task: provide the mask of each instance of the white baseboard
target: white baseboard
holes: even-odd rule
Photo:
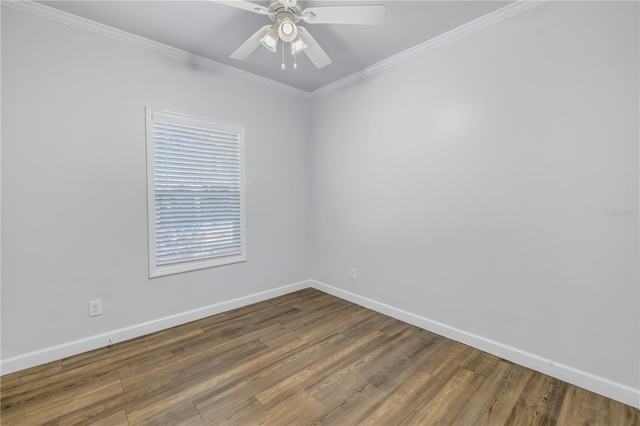
[[[306,288],[311,287],[392,317],[513,362],[640,409],[640,390],[607,379],[471,333],[342,289],[314,280],[307,280],[296,283],[222,302],[155,320],[62,344],[6,359],[0,361],[0,371],[2,375],[7,374],[106,346],[110,336],[116,342],[120,342],[179,325]]]
[[[109,341],[109,337],[113,337],[115,343],[120,342],[179,325],[244,306],[258,302],[306,288],[311,287],[311,281],[300,282],[237,298],[181,313],[89,337],[1,360],[0,365],[0,371],[3,375],[82,353],[99,348],[107,346]]]
[[[389,316],[470,346],[523,366],[629,405],[640,409],[640,390],[554,361],[459,329],[403,310],[312,279],[309,284],[314,288]]]

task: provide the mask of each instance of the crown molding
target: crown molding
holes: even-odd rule
[[[2,5],[17,10],[130,45],[229,75],[306,99],[314,99],[339,89],[434,49],[475,33],[544,4],[552,0],[518,0],[492,12],[372,65],[311,92],[300,89],[206,58],[139,36],[55,9],[30,0],[0,0]]]
[[[313,91],[309,93],[311,98],[316,98],[332,92],[377,73],[413,58],[433,49],[440,47],[490,27],[496,24],[530,10],[548,2],[552,0],[518,0],[503,7],[478,18],[397,54]]]
[[[29,0],[16,0],[8,1],[1,1],[2,5],[23,12],[58,23],[146,50],[213,70],[220,73],[233,76],[293,95],[305,98],[310,98],[310,92],[295,88],[291,86],[197,55],[139,36],[84,18]]]

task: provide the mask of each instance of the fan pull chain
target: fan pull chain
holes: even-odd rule
[[[293,55],[294,57],[294,62],[293,69],[296,70],[297,70],[297,55]]]
[[[285,62],[285,56],[284,49],[285,51],[284,41],[282,41],[282,70],[284,70],[286,69]]]

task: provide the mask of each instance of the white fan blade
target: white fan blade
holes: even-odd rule
[[[249,11],[252,12],[265,15],[268,15],[269,13],[268,9],[265,6],[250,2],[241,0],[228,0],[226,1],[214,1],[217,3],[228,6]]]
[[[339,6],[317,7],[310,7],[303,10],[302,14],[302,18],[305,22],[313,24],[319,23],[328,24],[346,24],[369,25],[379,25],[384,22],[385,12],[385,6],[381,5],[375,6]]]
[[[260,39],[266,34],[267,30],[272,26],[266,25],[260,29],[255,33],[230,55],[230,58],[235,59],[241,60],[245,59],[261,44]]]
[[[326,53],[318,43],[305,28],[298,26],[299,35],[307,46],[303,51],[308,57],[315,66],[319,69],[324,67],[332,63],[332,61]]]

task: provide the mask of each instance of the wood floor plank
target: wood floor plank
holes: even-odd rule
[[[108,399],[124,392],[118,377],[109,377],[95,380],[80,387],[76,387],[67,391],[62,391],[50,394],[45,398],[40,398],[31,403],[20,404],[2,412],[2,422],[3,426],[34,424],[41,424],[59,417],[70,411],[80,409],[89,405],[95,398]]]
[[[266,412],[264,416],[258,420],[258,424],[282,426],[283,425],[293,425],[307,423],[309,418],[314,418],[321,414],[326,409],[323,405],[312,397],[306,391],[302,391],[281,402]]]
[[[334,348],[334,344],[346,340],[343,335],[333,334],[326,339],[290,350],[287,356],[275,359],[271,362],[251,371],[219,387],[197,397],[194,401],[199,411],[206,417],[213,411],[218,411],[238,398],[238,394],[242,395],[244,389],[250,388],[264,407],[266,405],[260,395],[268,389],[272,389],[277,386],[277,393],[278,401],[269,401],[269,406],[273,406],[292,395],[298,393],[301,389],[286,384],[286,379],[295,374],[302,368],[314,363],[325,356],[328,352]]]
[[[391,338],[382,332],[379,337],[369,349],[365,351],[359,351],[348,358],[349,363],[333,371],[326,369],[331,374],[326,374],[325,377],[314,385],[306,388],[310,395],[323,403],[327,403],[336,395],[336,391],[346,388],[350,388],[361,379],[361,375],[369,377],[371,369],[377,367],[372,365],[377,358],[386,350],[386,346],[391,343]]]
[[[147,417],[137,417],[129,421],[130,426],[153,426],[163,424],[169,425],[186,424],[193,425],[200,424],[204,424],[203,419],[191,400],[185,399],[180,402],[180,403],[168,405],[166,408],[162,409]]]
[[[210,390],[223,385],[227,382],[242,375],[247,371],[271,360],[279,355],[273,351],[261,351],[247,363],[240,362],[234,363],[234,367],[227,369],[219,369],[214,365],[206,369],[201,369],[195,374],[179,374],[166,384],[162,384],[151,394],[142,400],[133,402],[127,410],[127,414],[130,422],[134,423],[140,420],[152,417],[169,406],[177,404],[186,399],[191,399]],[[144,386],[137,391],[143,391],[147,388]],[[287,349],[283,348],[280,353],[285,353]],[[222,370],[224,374],[217,374]]]
[[[216,367],[225,366],[240,359],[257,356],[269,350],[267,346],[258,340],[254,340],[240,343],[233,340],[223,340],[210,344],[209,347],[163,360],[150,367],[158,374],[152,374],[147,370],[138,370],[122,377],[123,385],[126,390],[144,387],[148,388],[173,381],[183,380],[188,376],[197,376],[203,371]]]
[[[130,426],[128,421],[125,410],[120,410],[111,415],[89,423],[92,426]],[[79,422],[72,423],[70,424],[78,425],[83,424]]]
[[[589,391],[576,387],[567,390],[558,418],[558,424],[610,424],[607,407],[608,401]]]
[[[254,396],[243,398],[235,398],[231,403],[224,408],[210,413],[208,415],[201,413],[205,416],[204,424],[215,424],[250,425],[254,425],[264,421],[267,411]]]
[[[410,380],[415,376],[411,376],[396,388],[388,392],[389,398],[382,403],[381,408],[387,408],[387,413],[381,413],[379,408],[363,421],[370,425],[370,419],[375,418],[379,420],[384,419],[380,424],[393,423],[409,424],[407,420],[415,417],[417,413],[441,391],[454,372],[460,368],[458,364],[467,356],[471,349],[460,344],[446,339],[437,339],[424,356],[420,358],[419,367],[414,374],[419,380]],[[395,398],[401,396],[401,401]]]
[[[4,376],[0,382],[1,425],[206,425],[223,424],[246,425],[272,424],[391,425],[399,424],[510,425],[571,425],[578,424],[640,426],[639,410],[561,381],[313,289],[306,289],[110,346]]]
[[[38,393],[37,389],[45,387],[45,383],[58,380],[58,376],[62,369],[62,361],[58,360],[25,370],[19,371],[9,376],[10,380],[6,378],[0,379],[1,388],[0,391],[0,409],[5,410],[12,406],[34,398]]]
[[[50,375],[41,379],[27,387],[23,387],[23,393],[3,398],[3,404],[11,405],[17,401],[37,401],[38,399],[59,391],[64,391],[68,392],[75,387],[79,387],[98,378],[108,375],[121,377],[124,371],[134,368],[140,364],[147,365],[149,360],[154,360],[171,355],[161,351],[154,347],[145,346],[132,350],[120,353],[126,353],[126,357],[120,356],[118,352],[113,352],[111,359],[103,355],[111,350],[106,348],[96,351],[92,351],[97,358],[95,363],[86,363],[86,357],[74,367],[63,368],[55,375]]]
[[[476,391],[484,380],[482,376],[478,375],[471,371],[464,368],[459,368],[446,382],[442,388],[425,404],[418,410],[406,418],[406,422],[410,424],[439,424],[448,425],[452,424],[460,411],[471,397]]]
[[[366,381],[360,381],[355,386],[347,387],[333,398],[337,403],[330,405],[336,408],[332,410],[325,409],[321,415],[309,422],[312,425],[325,424],[330,425],[353,424],[357,423],[357,419],[363,418],[374,409],[374,407],[386,398],[386,394],[381,391]],[[326,407],[328,405],[322,404]]]
[[[347,338],[340,334],[341,339],[341,343],[332,347],[330,353],[327,353],[316,361],[293,373],[280,382],[256,394],[259,401],[266,407],[270,407],[274,406],[282,400],[302,391],[310,383],[315,383],[321,380],[327,373],[343,363],[353,352],[361,350],[365,351],[372,347],[382,338],[380,333],[372,332],[355,341]]]
[[[32,383],[37,383],[49,377],[57,375],[62,369],[62,360],[57,360],[34,367],[16,372],[0,379],[0,383],[2,383],[2,387],[0,390],[0,395],[4,398],[18,392],[22,392],[24,386],[32,387]],[[10,378],[10,380],[5,379]]]
[[[460,365],[465,368],[479,375],[486,377],[490,375],[501,359],[498,357],[479,350],[473,350]]]
[[[398,423],[398,420],[405,417],[412,404],[419,405],[422,403],[420,390],[424,388],[429,383],[432,378],[427,372],[422,370],[405,378],[405,380],[398,385],[394,392],[390,393],[386,393],[387,397],[364,417],[359,423],[370,426],[383,425]],[[437,381],[434,378],[433,382]]]
[[[347,330],[365,321],[372,316],[372,312],[368,310],[364,310],[357,306],[358,309],[341,309],[323,313],[323,315],[315,317],[312,321],[304,322],[301,321],[285,324],[285,331],[300,338],[310,341],[320,338],[325,335],[332,333],[336,330]]]
[[[636,410],[630,406],[608,398],[609,406],[608,412],[610,421],[608,423],[612,426],[616,425],[623,426],[636,426],[640,425],[640,410]]]
[[[519,400],[515,403],[511,413],[506,424],[553,425],[557,424],[558,412],[558,401],[564,399],[564,395],[567,388],[567,384],[545,375],[538,373],[534,373],[529,381],[525,386]]]
[[[325,404],[330,404],[334,401],[340,399],[343,389],[351,389],[358,386],[359,382],[366,381],[370,383],[369,379],[377,373],[381,367],[391,365],[399,360],[417,333],[415,329],[411,328],[407,328],[399,335],[392,336],[382,333],[390,339],[382,346],[365,352],[361,352],[357,358],[354,358],[352,362],[330,376],[320,385],[308,390],[313,397]]]
[[[529,380],[533,372],[523,367],[501,360],[491,372],[478,390],[461,410],[455,421],[456,424],[473,426],[502,424],[506,424],[512,409],[525,385]]]
[[[387,394],[391,394],[395,393],[402,382],[408,377],[420,373],[425,370],[423,363],[432,357],[434,345],[444,340],[440,336],[423,330],[417,329],[418,334],[415,344],[406,348],[402,357],[389,365],[383,366],[367,380],[379,389]]]

